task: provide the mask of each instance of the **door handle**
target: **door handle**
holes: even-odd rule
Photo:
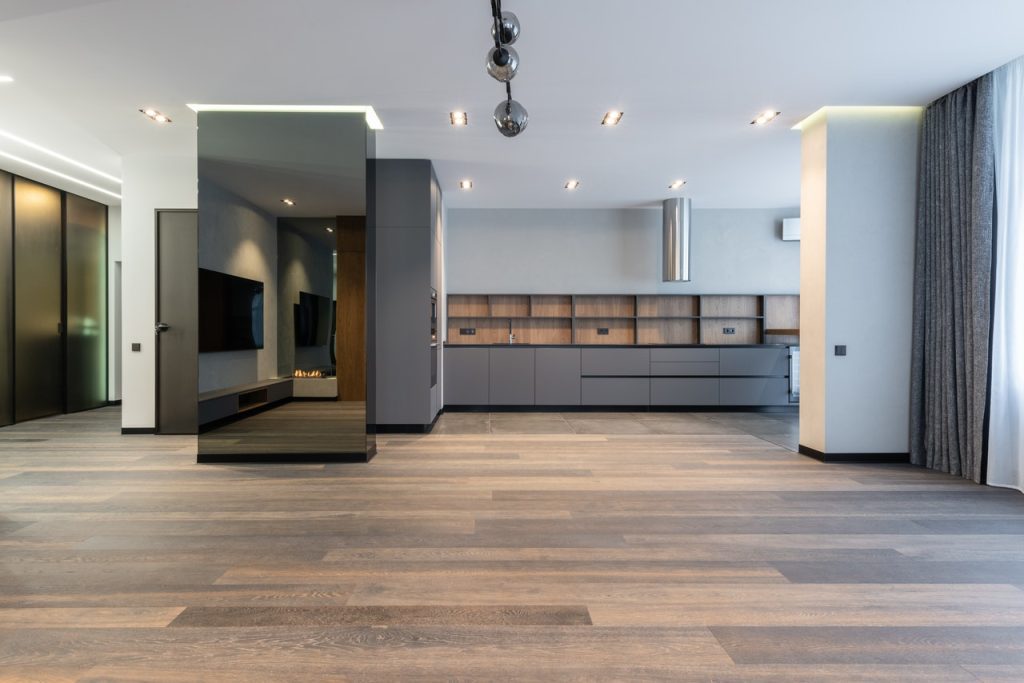
[[[155,333],[158,334],[165,332],[171,328],[168,324],[162,322],[158,322],[155,326]]]

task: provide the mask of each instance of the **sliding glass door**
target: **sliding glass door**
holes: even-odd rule
[[[67,412],[73,412],[101,407],[107,400],[107,258],[107,206],[67,193],[66,198],[66,364]]]

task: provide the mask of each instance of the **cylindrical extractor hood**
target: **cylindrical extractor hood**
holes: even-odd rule
[[[663,201],[663,282],[690,282],[691,203],[690,198],[672,198]]]

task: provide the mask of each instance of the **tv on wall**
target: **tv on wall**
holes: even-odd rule
[[[332,318],[331,311],[331,299],[305,292],[299,292],[299,303],[294,305],[295,346],[301,347],[326,346],[329,342]]]
[[[212,352],[257,349],[264,349],[264,283],[206,269],[199,269],[199,352]]]

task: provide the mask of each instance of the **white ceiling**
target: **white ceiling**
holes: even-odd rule
[[[780,207],[799,202],[799,135],[788,128],[823,105],[921,105],[1024,53],[1024,2],[1013,0],[504,0],[505,9],[518,13],[524,30],[517,46],[523,64],[512,90],[532,115],[528,130],[516,140],[501,137],[488,119],[504,90],[486,75],[483,64],[489,41],[488,0],[115,0],[4,0],[0,5],[0,73],[11,73],[18,82],[0,86],[0,127],[117,174],[122,155],[149,153],[195,154],[195,116],[185,103],[373,104],[385,125],[377,135],[378,157],[433,158],[450,207],[620,207],[646,205],[668,196],[667,183],[680,176],[689,180],[685,192],[701,207]],[[158,127],[136,111],[141,106],[153,106],[175,119],[171,126]],[[768,129],[748,125],[754,114],[768,107],[784,112]],[[446,113],[454,108],[470,111],[468,129],[451,129]],[[606,130],[598,124],[604,110],[624,109],[623,124]],[[570,176],[583,181],[577,193],[561,189]],[[471,193],[455,189],[463,176],[475,181]],[[0,150],[15,151],[10,142],[0,139]]]

